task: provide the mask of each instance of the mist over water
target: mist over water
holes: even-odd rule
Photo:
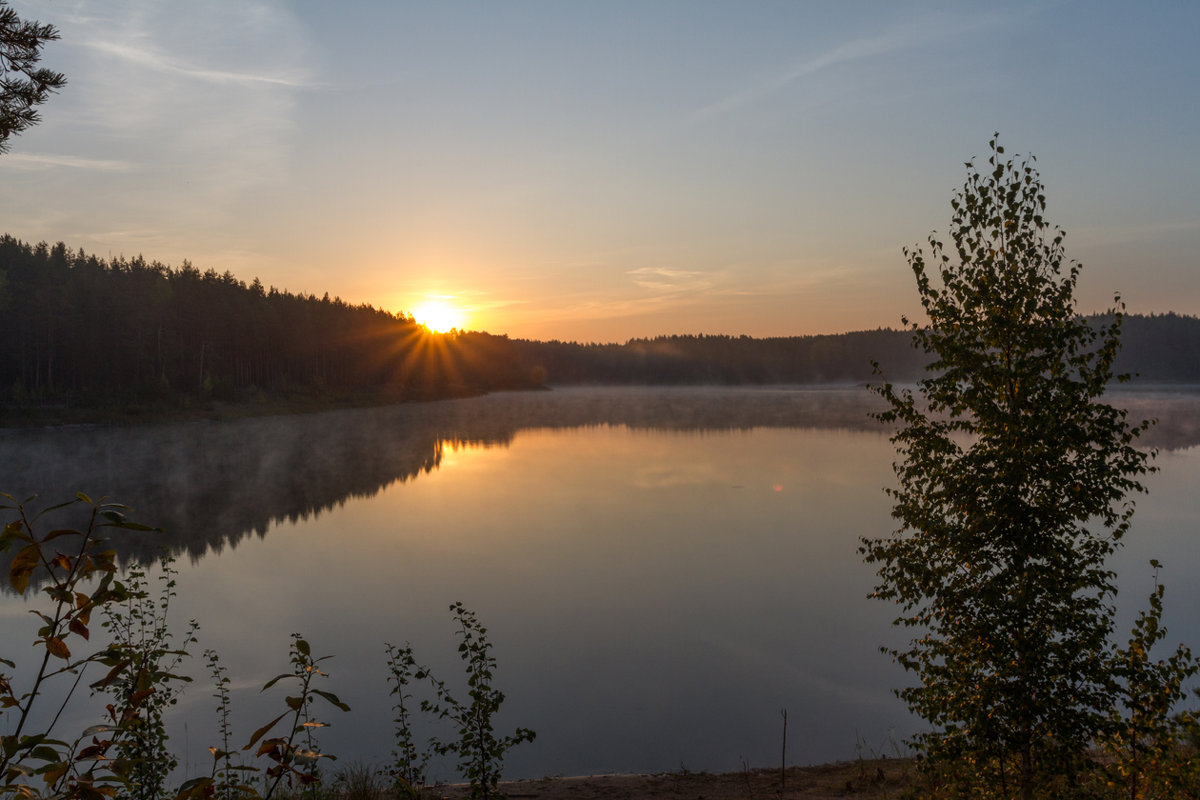
[[[893,608],[866,599],[875,578],[857,554],[858,539],[892,530],[887,496],[894,453],[886,433],[867,415],[879,402],[862,388],[773,389],[571,389],[235,422],[0,432],[3,490],[18,496],[37,491],[48,504],[82,490],[133,505],[132,519],[164,527],[164,534],[136,539],[128,548],[146,558],[160,542],[177,554],[181,576],[172,615],[180,631],[190,617],[202,625],[189,672],[196,678],[171,720],[174,746],[187,746],[190,773],[206,772],[216,729],[200,649],[217,649],[232,676],[238,741],[283,709],[282,692],[258,693],[263,682],[287,669],[288,636],[301,630],[318,654],[332,653],[328,686],[355,710],[328,714],[322,745],[343,759],[383,762],[392,745],[382,644],[411,641],[419,658],[452,685],[461,674],[448,604],[459,599],[478,613],[496,647],[499,686],[508,696],[501,725],[533,727],[539,738],[510,752],[508,775],[529,777],[614,771],[727,770],[778,763],[782,707],[789,710],[789,759],[798,764],[852,758],[858,743],[883,753],[916,727],[890,691],[906,678],[877,648],[902,636],[890,628]],[[1168,641],[1200,645],[1199,590],[1191,578],[1199,561],[1197,394],[1141,392],[1117,397],[1135,416],[1161,419],[1145,442],[1162,450],[1116,567],[1121,574],[1121,626],[1126,626],[1150,589],[1149,557],[1165,562]],[[34,638],[28,600],[3,595],[0,616],[6,657]]]

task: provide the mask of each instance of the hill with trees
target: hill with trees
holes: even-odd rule
[[[189,264],[172,267],[142,257],[105,259],[59,244],[30,245],[7,235],[0,236],[0,405],[18,417],[33,410],[69,407],[148,410],[195,409],[222,402],[286,409],[430,399],[550,385],[743,385],[861,383],[872,379],[872,361],[887,364],[889,380],[907,382],[921,378],[927,357],[912,345],[911,331],[882,329],[827,335],[764,338],[718,335],[675,335],[610,344],[520,340],[481,332],[432,333],[408,316],[323,295],[294,293]],[[1135,373],[1140,383],[1200,383],[1200,319],[1172,314],[1127,316],[1116,371]]]
[[[422,399],[530,386],[530,376],[517,372],[519,361],[511,340],[484,333],[433,334],[405,315],[331,298],[299,294],[238,280],[229,272],[202,271],[185,261],[178,269],[140,257],[103,259],[59,244],[30,246],[7,235],[0,237],[0,391],[11,404],[176,404],[208,400],[245,401],[263,397],[312,398],[337,401]]]
[[[905,331],[882,329],[827,335],[763,338],[720,335],[676,335],[631,340],[623,344],[582,344],[571,342],[517,340],[517,348],[523,360],[544,370],[549,384],[694,384],[735,385],[850,383],[868,381],[872,374],[871,359],[887,359],[888,363],[901,365],[906,375],[917,375],[925,363],[922,356],[911,347],[911,334]]]
[[[679,335],[631,340],[623,344],[582,344],[571,342],[517,340],[516,349],[525,364],[543,371],[550,384],[708,384],[727,385],[857,383],[872,381],[872,362],[886,363],[889,380],[912,383],[923,376],[928,357],[913,347],[912,332],[883,328],[838,334],[755,339],[747,336]],[[1200,318],[1171,313],[1152,315],[1124,315],[1122,346],[1115,365],[1116,372],[1133,374],[1135,383],[1150,384],[1200,383]],[[1102,314],[1088,318],[1094,327],[1111,321]]]

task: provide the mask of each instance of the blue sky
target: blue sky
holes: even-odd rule
[[[895,325],[919,306],[902,249],[948,227],[950,196],[995,130],[1010,152],[1035,154],[1048,191],[1050,218],[1067,231],[1067,254],[1085,264],[1078,297],[1082,311],[1103,309],[1118,290],[1132,310],[1200,313],[1200,58],[1195,43],[1200,5],[1187,2],[429,2],[206,0],[12,0],[19,14],[57,25],[63,38],[47,48],[43,63],[68,74],[68,86],[43,107],[43,123],[17,138],[0,162],[0,229],[28,241],[60,241],[104,256],[141,254],[176,266],[183,260],[271,285],[409,311],[436,297],[466,311],[468,327],[529,337],[609,341],[666,333],[807,334]]]

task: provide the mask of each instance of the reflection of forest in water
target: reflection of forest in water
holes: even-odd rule
[[[507,446],[520,430],[610,425],[652,430],[697,432],[762,428],[833,428],[880,431],[868,412],[881,408],[878,399],[858,386],[826,389],[664,388],[576,389],[495,394],[478,398],[223,422],[117,427],[84,427],[0,432],[0,458],[5,470],[0,489],[20,498],[37,493],[47,506],[82,491],[132,505],[131,519],[165,528],[163,535],[139,536],[122,550],[126,555],[153,556],[161,546],[198,560],[210,547],[219,552],[253,532],[262,537],[273,523],[303,519],[355,498],[372,496],[395,481],[403,482],[438,468],[446,445]],[[1130,419],[1158,418],[1160,423],[1142,438],[1142,445],[1164,449],[1188,448],[1200,442],[1200,393],[1135,391],[1114,395],[1113,404],[1130,409]]]

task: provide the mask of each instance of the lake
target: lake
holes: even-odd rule
[[[175,553],[179,588],[170,610],[179,631],[194,617],[201,625],[187,672],[197,678],[170,717],[172,740],[191,775],[208,772],[207,746],[217,744],[212,694],[200,650],[215,649],[231,673],[237,741],[283,710],[283,691],[258,689],[287,665],[289,634],[302,631],[318,654],[332,654],[327,685],[354,709],[327,714],[321,745],[344,760],[384,763],[392,745],[383,643],[411,642],[418,658],[453,687],[461,676],[449,603],[461,600],[485,623],[499,665],[496,683],[507,695],[500,727],[530,726],[539,737],[508,754],[506,775],[514,777],[687,769],[721,771],[779,764],[783,708],[788,712],[788,761],[803,764],[891,752],[918,726],[890,691],[907,678],[878,648],[901,641],[890,606],[866,599],[875,577],[857,553],[858,537],[886,535],[893,527],[883,488],[892,484],[893,446],[868,413],[878,402],[862,388],[561,389],[392,407],[230,422],[0,431],[1,489],[19,496],[37,491],[49,504],[82,490],[133,505],[132,519],[164,527],[165,533],[128,542],[127,550],[149,557],[161,543]],[[1161,420],[1144,442],[1160,450],[1125,546],[1112,564],[1120,572],[1120,630],[1128,625],[1153,586],[1149,558],[1163,560],[1169,642],[1200,645],[1200,537],[1200,392],[1140,391],[1115,394],[1113,403]],[[1,655],[25,657],[35,629],[30,600],[0,596]]]

